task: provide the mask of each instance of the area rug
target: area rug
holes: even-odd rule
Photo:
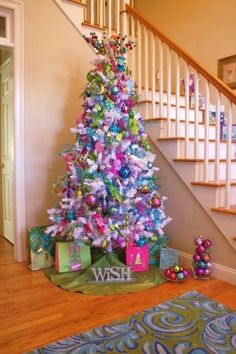
[[[165,354],[206,354],[204,353],[231,354],[236,353],[236,312],[228,308],[221,304],[211,300],[196,291],[192,291],[182,296],[141,312],[133,315],[127,319],[107,325],[96,328],[87,332],[78,334],[30,352],[32,354],[68,353],[73,354],[121,353],[148,354],[156,353]]]

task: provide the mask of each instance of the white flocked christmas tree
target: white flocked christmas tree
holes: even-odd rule
[[[164,234],[163,229],[171,219],[165,215],[163,204],[166,198],[160,195],[156,174],[157,168],[153,166],[155,155],[151,152],[140,114],[134,110],[140,99],[136,92],[134,83],[129,75],[125,57],[128,50],[133,48],[134,43],[124,37],[106,38],[99,39],[94,32],[86,41],[98,51],[94,67],[87,75],[87,83],[83,96],[83,112],[76,120],[76,126],[70,130],[76,135],[75,144],[61,152],[66,162],[66,173],[55,184],[55,188],[60,197],[60,201],[48,211],[52,222],[46,231],[58,240],[67,241],[78,239],[89,245],[100,247],[105,252],[111,252],[117,248],[123,248],[132,244],[142,246],[149,240],[155,241]]]

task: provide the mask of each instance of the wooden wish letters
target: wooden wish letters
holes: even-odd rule
[[[103,282],[128,282],[133,280],[132,277],[131,268],[127,267],[112,266],[114,267],[107,267],[103,268],[97,267],[90,267],[92,278],[90,282],[98,282],[96,283]]]

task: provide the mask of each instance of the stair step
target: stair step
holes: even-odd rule
[[[105,28],[100,26],[96,24],[92,24],[88,21],[84,21],[82,24],[82,26],[83,26],[91,28],[102,31],[106,30],[105,29]]]
[[[146,118],[147,117],[143,118],[144,123],[147,122],[167,122],[167,117],[154,117]],[[179,119],[180,124],[181,123],[185,123],[185,120],[183,119]],[[196,124],[195,123],[194,121],[189,121],[188,123],[192,125]],[[215,124],[216,123],[210,123],[209,121],[209,126],[213,126],[214,128]],[[176,120],[175,118],[171,118],[170,120],[171,122],[175,122]],[[203,126],[205,125],[204,122],[200,122],[202,121],[198,122],[199,125],[203,125]]]
[[[157,138],[158,141],[163,141],[174,140],[178,141],[179,140],[184,141],[185,139],[185,137],[160,137],[162,138]],[[207,141],[211,142],[215,142],[217,140],[213,139],[210,139]],[[202,138],[199,138],[198,141],[200,141],[204,142],[206,140]],[[226,141],[222,140],[219,142],[226,144]],[[195,139],[193,138],[189,138],[190,141],[195,141]],[[236,141],[233,141],[232,144],[236,144]]]
[[[154,102],[151,100],[143,99],[145,100],[141,100],[138,104],[151,104]],[[183,104],[180,104],[179,106],[180,108],[184,108],[187,107]],[[171,103],[170,106],[172,107],[176,107],[176,104],[175,103]],[[201,108],[199,108],[199,111],[204,111],[205,113],[205,109]],[[157,100],[155,100],[155,104],[159,104],[160,102]],[[167,103],[165,102],[163,102],[163,105],[167,105]],[[194,110],[194,108],[189,107],[189,109]]]
[[[63,0],[66,2],[75,3],[73,4],[80,5],[86,7],[87,7],[87,4],[84,3],[80,0]]]
[[[223,207],[211,208],[211,210],[216,212],[223,213],[227,214],[236,215],[236,205],[232,205],[231,204],[230,209],[227,209]]]
[[[226,185],[225,181],[224,181],[217,183],[213,181],[205,182],[199,181],[195,181],[197,182],[191,182],[191,184],[197,186],[210,187],[214,187],[216,188],[221,187],[225,187]],[[232,186],[236,186],[236,181],[231,181],[230,184]]]
[[[174,158],[173,161],[176,162],[182,162],[180,163],[184,162],[188,163],[191,162],[189,163],[196,162],[204,162],[204,159],[188,158]],[[208,159],[208,162],[215,162],[215,159]],[[219,162],[226,162],[226,159],[220,159]],[[236,159],[231,159],[231,162],[236,162]]]

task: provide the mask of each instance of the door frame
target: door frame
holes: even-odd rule
[[[13,47],[13,80],[14,84],[13,95],[13,101],[14,141],[14,182],[13,180],[14,188],[13,192],[14,198],[13,204],[14,206],[14,256],[17,261],[23,261],[27,259],[26,240],[25,200],[25,189],[24,166],[24,88],[24,57],[23,22],[24,16],[23,12],[24,8],[23,0],[0,0],[0,7],[11,11],[13,15],[12,20],[14,22],[12,27],[14,42],[6,45],[6,47]]]

